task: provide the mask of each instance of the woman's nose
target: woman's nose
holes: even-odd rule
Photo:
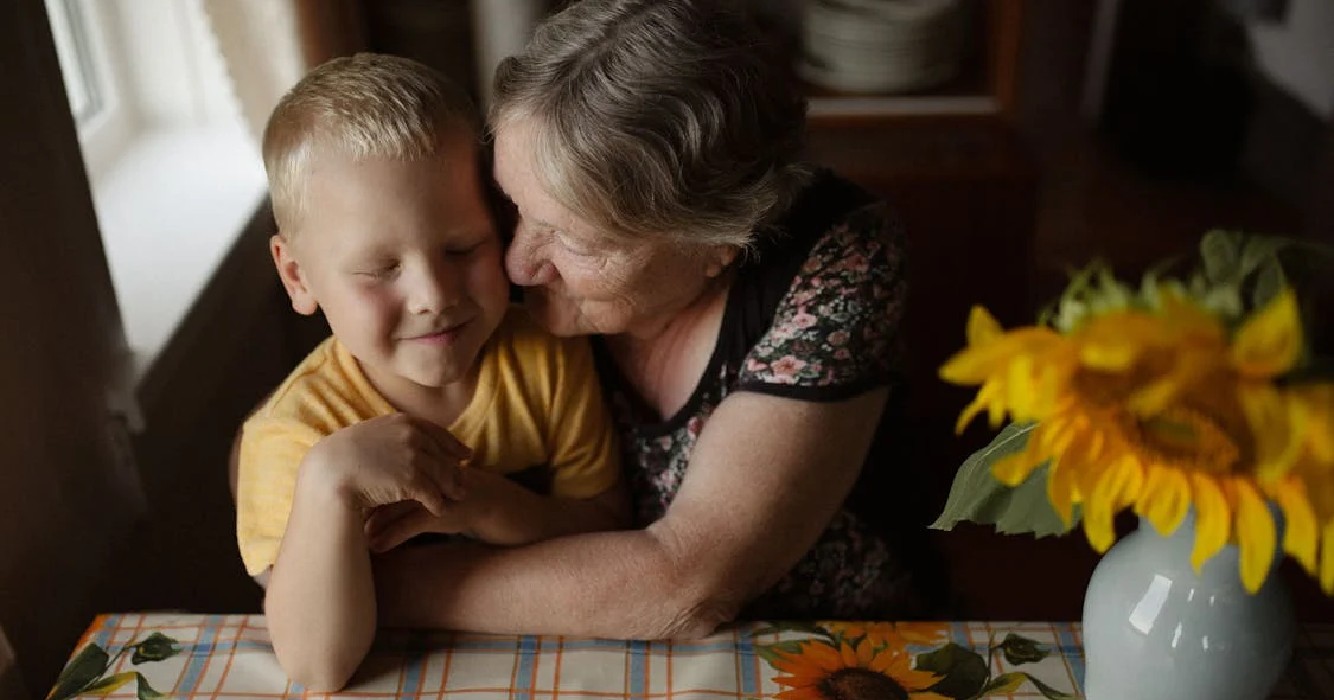
[[[521,286],[539,286],[551,282],[555,276],[554,268],[542,253],[540,247],[533,234],[524,230],[524,226],[520,225],[516,228],[512,243],[506,252],[505,259],[506,272],[512,282]]]

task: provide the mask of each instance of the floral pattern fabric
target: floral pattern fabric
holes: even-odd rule
[[[619,427],[638,524],[646,525],[662,517],[679,489],[699,436],[716,407],[734,391],[752,391],[812,401],[838,401],[894,382],[898,369],[898,329],[905,289],[900,273],[901,236],[884,205],[868,199],[828,220],[833,223],[821,231],[789,231],[739,269],[731,290],[718,343],[705,374],[684,409],[665,422],[645,420],[625,388],[610,380],[607,392]],[[847,505],[837,513],[815,545],[786,576],[742,613],[746,618],[825,619],[882,618],[910,613],[915,603],[906,566],[899,562],[887,539]],[[781,285],[776,303],[759,310],[761,326],[757,339],[736,340],[735,326],[748,324],[745,308],[775,285]],[[795,264],[782,264],[795,251]]]

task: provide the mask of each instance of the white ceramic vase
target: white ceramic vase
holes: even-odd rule
[[[1195,532],[1193,515],[1189,515],[1171,536],[1162,537],[1148,521],[1142,519],[1138,530],[1115,544],[1098,563],[1087,589],[1083,614],[1083,635],[1086,664],[1085,696],[1089,700],[1264,700],[1286,668],[1296,627],[1288,590],[1272,569],[1262,589],[1253,595],[1247,593],[1239,579],[1239,551],[1233,543],[1208,561],[1198,576],[1189,565]]]

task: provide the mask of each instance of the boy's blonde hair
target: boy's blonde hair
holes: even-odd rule
[[[280,230],[289,236],[305,209],[303,180],[311,158],[320,150],[356,160],[375,158],[419,160],[437,156],[444,136],[462,131],[475,140],[480,132],[479,118],[470,96],[436,70],[408,58],[363,52],[353,56],[334,59],[311,70],[278,102],[265,127],[262,150],[274,213]]]

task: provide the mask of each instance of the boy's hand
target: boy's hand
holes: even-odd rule
[[[368,509],[405,501],[415,501],[432,515],[443,516],[449,507],[446,499],[461,500],[467,495],[458,463],[470,456],[471,451],[446,430],[427,421],[414,419],[402,413],[379,417],[344,428],[322,439],[311,449],[302,465],[302,473],[316,468],[321,475],[332,480],[335,489],[353,508]]]

